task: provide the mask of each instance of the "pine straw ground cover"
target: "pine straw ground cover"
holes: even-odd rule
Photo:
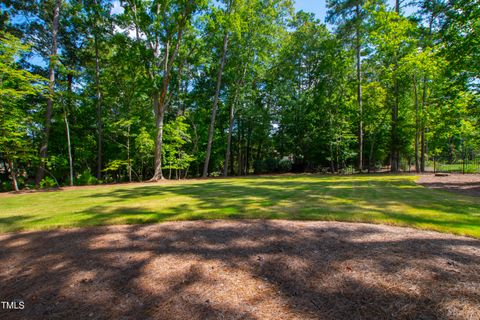
[[[480,240],[415,229],[357,223],[273,221],[266,220],[169,222],[154,225],[120,226],[12,233],[0,235],[0,300],[24,299],[25,310],[10,311],[0,310],[0,319],[294,319],[480,319]]]
[[[450,191],[456,193],[469,195],[477,197],[480,197],[480,174],[450,174],[447,176],[435,176],[435,175],[422,175],[417,182],[421,185],[430,188]]]

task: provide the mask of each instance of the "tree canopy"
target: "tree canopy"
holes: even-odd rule
[[[479,122],[480,110],[480,8],[475,0],[418,0],[408,16],[398,2],[393,7],[381,0],[328,0],[327,25],[305,11],[296,12],[291,0],[121,0],[85,0],[7,1],[2,5],[0,41],[0,174],[2,190],[62,184],[86,184],[280,172],[317,172],[374,171],[381,168],[395,172],[412,168],[418,172],[427,170],[434,159],[480,158]]]

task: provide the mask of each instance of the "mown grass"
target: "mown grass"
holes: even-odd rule
[[[416,184],[414,176],[374,175],[342,176],[288,175],[284,176],[237,178],[209,180],[196,180],[144,185],[139,184],[111,186],[0,196],[0,232],[116,224],[156,223],[164,221],[206,219],[284,219],[349,221],[387,224],[413,227],[476,237],[480,239],[480,202],[477,198],[428,189]]]

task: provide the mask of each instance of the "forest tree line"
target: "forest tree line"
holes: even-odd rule
[[[411,164],[417,172],[425,171],[432,157],[479,157],[480,69],[480,7],[476,0],[424,0],[390,3],[380,0],[327,0],[327,26],[310,13],[296,12],[291,0],[5,0],[0,8],[0,174],[2,190],[61,185],[73,185],[195,177],[245,175],[252,173],[295,172],[342,172],[346,167],[368,172],[387,165],[392,172],[402,171],[402,163]]]

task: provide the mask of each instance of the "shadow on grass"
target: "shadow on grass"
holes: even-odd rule
[[[88,197],[105,199],[105,204],[89,208],[79,213],[88,217],[79,219],[79,225],[94,225],[114,223],[151,223],[171,220],[212,219],[234,218],[239,219],[284,219],[353,221],[396,224],[406,226],[411,226],[480,237],[480,203],[475,198],[455,196],[446,197],[444,192],[426,189],[409,179],[381,177],[360,177],[321,178],[304,177],[300,178],[290,177],[282,180],[277,177],[210,181],[177,185],[153,185],[93,194]],[[149,201],[160,201],[161,206],[149,206]],[[182,197],[178,202],[169,199]]]
[[[61,201],[63,195],[68,195],[67,199],[74,199],[72,205],[48,214],[49,207],[39,214],[0,218],[0,230],[13,231],[32,228],[75,227],[114,224],[131,224],[154,223],[175,220],[230,219],[261,219],[328,220],[396,224],[472,236],[480,238],[480,201],[472,197],[462,196],[425,188],[416,184],[410,176],[346,176],[340,177],[326,176],[301,175],[297,176],[252,177],[236,179],[220,179],[168,184],[135,185],[92,189],[77,195],[75,189],[67,193],[59,192],[57,198]]]
[[[424,238],[420,232],[409,235],[402,233],[387,233],[384,227],[344,224],[329,225],[325,223],[309,224],[257,220],[230,222],[210,221],[175,223],[147,226],[129,226],[21,233],[0,236],[0,297],[2,301],[17,298],[25,300],[26,308],[22,311],[0,311],[1,319],[41,318],[58,319],[261,319],[269,318],[296,319],[451,319],[477,318],[480,314],[480,293],[476,289],[480,284],[480,241],[432,234]]]

